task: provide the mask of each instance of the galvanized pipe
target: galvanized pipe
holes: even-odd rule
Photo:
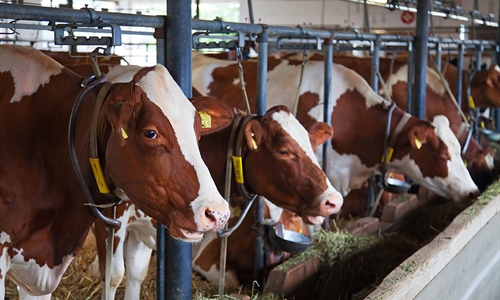
[[[167,0],[167,6],[166,39],[166,56],[165,60],[167,68],[174,79],[187,97],[191,97],[192,89],[192,80],[191,73],[192,65],[191,58],[192,42],[191,31],[191,1],[185,0]],[[175,240],[168,234],[167,240],[166,283],[166,299],[174,299],[179,300],[183,299],[190,300],[192,297],[192,266],[191,244]]]
[[[413,110],[414,115],[421,119],[425,119],[426,79],[428,48],[427,46],[429,38],[428,35],[428,13],[430,6],[429,1],[417,1],[417,24],[415,40],[415,51],[419,54],[415,59],[415,82]]]
[[[414,76],[414,56],[413,43],[409,41],[408,46],[408,54],[407,63],[408,67],[407,74],[407,112],[413,115],[414,115],[413,108],[413,84],[412,84]]]
[[[324,50],[324,92],[323,96],[324,106],[323,114],[324,112],[323,121],[331,126],[331,115],[329,109],[331,101],[332,70],[333,68],[333,43],[332,39],[325,39],[323,44]],[[330,178],[330,171],[329,164],[331,156],[331,139],[329,139],[323,144],[322,163],[322,168],[328,178]]]
[[[380,39],[376,39],[372,44],[372,49],[371,75],[371,79],[370,83],[373,90],[378,94],[378,90],[379,80],[378,75],[379,71],[380,57],[380,49],[381,43]],[[367,200],[367,214],[369,214],[375,201],[375,180],[374,176],[371,176],[368,181]],[[384,176],[384,174],[381,175]]]
[[[457,64],[458,71],[457,78],[457,89],[456,94],[457,92],[456,99],[457,103],[460,108],[463,99],[462,98],[462,94],[463,86],[462,82],[463,78],[463,72],[462,74],[463,69],[464,57],[464,46],[465,45],[461,44],[459,46],[459,50]]]
[[[156,268],[156,299],[166,299],[165,293],[166,289],[166,240],[167,232],[165,226],[158,221],[157,226],[156,239],[157,237],[156,246],[157,255]],[[157,63],[160,64],[165,65],[166,50],[165,47],[165,39],[164,38],[160,39],[157,39],[156,47],[157,53]]]
[[[435,49],[436,51],[436,63],[437,69],[440,73],[441,69],[442,57],[442,43],[438,42],[436,45]]]
[[[262,24],[263,32],[257,36],[257,41],[259,45],[258,52],[257,94],[256,113],[259,116],[263,116],[266,111],[266,101],[267,79],[268,49],[268,33],[265,26]],[[254,277],[261,287],[263,286],[263,270],[265,265],[264,246],[264,241],[260,231],[255,237]],[[255,225],[260,229],[260,225],[264,219],[264,201],[261,197],[257,197],[255,214]]]

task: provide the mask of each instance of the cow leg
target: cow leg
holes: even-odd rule
[[[40,296],[33,296],[27,293],[23,288],[19,287],[19,299],[22,300],[50,300],[51,298],[51,293],[46,295]]]
[[[138,235],[140,233],[134,230],[130,230],[125,243],[126,253],[125,257],[126,263],[126,287],[124,300],[140,299],[141,284],[147,276],[148,268],[153,249],[142,242],[142,241]]]

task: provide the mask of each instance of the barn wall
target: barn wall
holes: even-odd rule
[[[296,26],[296,25],[338,27],[342,28],[349,27],[359,28],[364,26],[364,9],[362,3],[355,3],[339,0],[252,0],[253,6],[255,22],[273,25]],[[387,28],[404,30],[405,29],[413,30],[416,25],[416,19],[406,25],[402,19],[403,11],[398,10],[392,11],[382,7],[369,6],[369,20],[371,29],[383,29]],[[456,32],[461,24],[469,26],[470,22],[452,20],[441,17],[433,16],[433,22],[435,27],[447,27],[454,30],[450,32]],[[499,1],[487,0],[479,0],[479,11],[484,14],[492,13],[496,15],[498,14]],[[240,0],[240,22],[248,22],[248,2],[245,0]],[[463,0],[462,7],[467,10],[473,10],[473,0]],[[218,2],[217,0],[209,0],[207,1]],[[447,32],[446,37],[451,35]]]

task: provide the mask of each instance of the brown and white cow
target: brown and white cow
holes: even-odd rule
[[[83,244],[88,232],[96,218],[85,204],[87,202],[72,165],[68,143],[68,126],[73,106],[80,92],[83,78],[35,49],[13,45],[0,45],[0,275],[0,298],[5,298],[5,282],[8,277],[20,287],[21,299],[29,298],[50,299],[50,294],[57,286],[64,272]],[[226,224],[230,213],[228,205],[219,193],[201,156],[197,144],[201,130],[201,120],[195,109],[162,65],[140,69],[129,83],[111,84],[97,119],[97,145],[102,169],[98,181],[107,183],[109,188],[126,195],[137,207],[169,228],[172,237],[188,242],[200,241],[204,232],[219,230]],[[100,193],[89,163],[90,118],[99,93],[104,84],[98,84],[85,92],[75,125],[75,146],[83,176],[96,203],[109,203],[108,197]]]
[[[374,92],[363,78],[352,70],[334,63],[332,81],[332,103],[329,109],[335,134],[332,144],[333,149],[330,162],[330,179],[335,188],[345,195],[352,189],[360,187],[370,176],[379,172],[384,143],[385,129],[388,118],[387,102]],[[408,115],[408,121],[396,138],[392,158],[386,167],[390,171],[403,174],[439,195],[459,202],[466,201],[478,195],[478,190],[462,162],[459,143],[450,128],[448,118],[441,116],[436,117],[432,124]],[[213,96],[237,108],[243,105],[236,62],[214,59],[193,52],[193,86],[203,94]],[[301,70],[300,61],[281,60],[270,57],[268,61],[267,88],[267,106],[282,104],[293,107]],[[318,61],[308,61],[304,71],[297,113],[297,119],[307,126],[310,122],[323,119],[323,63]],[[255,104],[256,95],[257,61],[243,61],[243,67],[249,100]],[[396,106],[392,118],[391,133],[406,113]],[[416,139],[423,143],[422,147]]]
[[[323,217],[338,212],[342,204],[342,197],[331,185],[320,168],[312,150],[331,136],[331,127],[318,121],[307,128],[307,132],[290,113],[286,107],[278,106],[267,111],[263,117],[257,117],[238,131],[247,133],[243,147],[242,158],[244,162],[243,169],[245,186],[250,192],[262,195],[269,199],[267,207],[271,212],[265,217],[272,217],[279,221],[281,210],[272,203],[288,209],[301,216],[304,221],[313,224],[322,223]],[[112,286],[108,296],[112,299],[127,269],[125,299],[138,299],[141,284],[146,275],[151,253],[156,246],[156,233],[154,222],[130,203],[125,203],[119,206],[121,211],[119,219],[126,225],[116,232],[117,242],[113,253]],[[200,148],[202,155],[220,191],[225,187],[225,171],[227,151],[231,128],[227,128],[218,132],[201,137]],[[104,263],[106,230],[99,221],[95,226],[101,277],[104,278],[105,267]],[[232,244],[228,244],[228,255],[235,257],[240,255],[240,243]],[[193,259],[193,269],[206,276],[207,271]],[[220,114],[228,115],[232,110],[226,105],[220,102]],[[233,176],[232,180],[231,197],[239,197]],[[237,277],[228,274],[228,283],[237,283]],[[254,132],[257,149],[254,148],[250,131]],[[200,111],[204,109],[195,99],[194,103]],[[233,266],[228,260],[228,270]],[[208,242],[204,240],[202,245]],[[216,239],[220,246],[220,241]]]
[[[332,128],[323,122],[314,122],[305,129],[290,112],[288,108],[280,105],[269,109],[263,117],[243,116],[250,121],[243,127],[237,129],[245,137],[242,146],[243,171],[245,186],[250,192],[265,196],[268,200],[267,210],[271,212],[265,217],[272,217],[279,221],[280,215],[293,214],[282,221],[296,220],[295,214],[301,216],[304,221],[310,224],[320,224],[325,216],[338,213],[342,204],[342,196],[332,186],[319,166],[313,150],[332,136]],[[125,299],[138,299],[140,291],[140,286],[146,275],[152,250],[156,247],[156,237],[155,222],[131,203],[125,202],[117,207],[117,217],[125,225],[114,233],[117,241],[113,254],[110,291],[108,296],[112,300],[127,268]],[[232,128],[228,127],[221,130],[202,137],[200,141],[200,150],[204,159],[219,190],[223,192],[225,184],[225,169],[228,145]],[[220,119],[236,120],[238,112],[219,101],[203,101],[204,97],[193,99],[193,103],[199,111],[208,111],[210,115],[218,115]],[[95,222],[95,231],[99,260],[99,268],[103,281],[105,270],[105,249],[106,229],[101,222]],[[104,68],[110,81],[128,81],[140,66],[114,66]],[[228,252],[233,256],[240,252],[237,244],[229,245]],[[231,198],[239,196],[232,176]],[[236,282],[238,278],[229,276],[227,282]],[[83,65],[79,70],[84,73],[90,70]],[[193,268],[203,274],[203,269],[198,270],[194,260]],[[282,212],[280,207],[285,208],[292,212]]]
[[[437,73],[429,66],[426,75],[426,119],[430,121],[437,115],[444,115],[450,120],[450,126],[452,130],[458,138],[461,145],[464,146],[467,142],[467,134],[466,125],[461,118],[460,113],[454,101],[447,93],[444,84]],[[481,191],[494,181],[495,177],[494,166],[493,162],[494,152],[489,146],[484,148],[472,136],[466,150],[462,155],[467,164],[467,167],[474,181]],[[408,66],[406,62],[397,59],[393,60],[385,58],[381,58],[379,64],[379,71],[387,85],[387,89],[390,94],[391,99],[395,101],[399,107],[406,110],[407,106],[407,80]],[[334,62],[345,66],[355,71],[368,81],[371,75],[371,58],[363,58],[339,55],[334,57]],[[449,66],[449,70],[445,75],[449,83],[456,81],[456,67],[453,74],[453,66]],[[379,91],[381,95],[385,95],[386,91],[379,80]],[[322,60],[323,56],[316,54],[309,59],[316,60]],[[453,85],[452,91],[457,91]],[[490,91],[494,90],[494,86],[488,90]],[[464,110],[468,115],[468,109]],[[481,94],[477,93],[478,98]],[[297,59],[296,56],[291,59]]]

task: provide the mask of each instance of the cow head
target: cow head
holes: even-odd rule
[[[263,117],[250,121],[245,128],[245,135],[248,152],[244,165],[244,176],[253,190],[257,193],[264,196],[278,206],[299,214],[307,222],[313,224],[322,223],[323,217],[339,212],[343,202],[342,196],[332,186],[319,165],[314,153],[316,146],[323,143],[332,136],[333,132],[332,128],[323,122],[316,122],[309,126],[307,130],[303,127],[285,106],[275,106],[267,111]]]
[[[393,163],[391,167],[399,165],[395,171],[406,174],[417,182],[422,184],[438,195],[451,199],[457,202],[466,202],[478,195],[478,189],[472,180],[469,173],[466,168],[460,155],[460,146],[457,139],[450,128],[448,119],[443,116],[435,116],[432,125],[423,121],[415,125],[408,131],[406,140],[411,148],[408,155],[401,160]],[[400,164],[404,162],[405,168]]]
[[[481,103],[476,103],[481,107],[496,107],[500,106],[500,67],[496,64],[491,66],[487,73],[487,76],[484,84],[482,84],[480,89],[484,92],[485,99],[488,102],[481,105]],[[473,78],[471,85],[475,82]],[[477,102],[480,100],[475,98],[475,100],[479,100]]]
[[[188,100],[163,66],[157,66],[141,69],[134,77],[131,82],[118,84],[111,90],[101,115],[102,123],[111,122],[112,129],[106,147],[106,164],[105,168],[110,180],[119,188],[143,211],[169,228],[171,236],[188,242],[201,240],[204,232],[219,230],[224,226],[229,216],[228,204],[219,194],[206,166],[202,161],[197,142],[200,137],[201,127],[201,119],[194,107]]]

